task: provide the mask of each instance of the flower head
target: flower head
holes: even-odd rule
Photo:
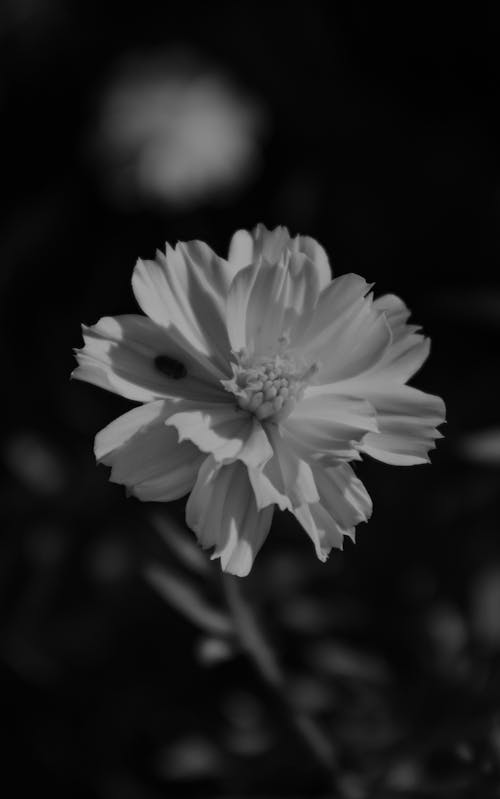
[[[325,560],[333,547],[341,548],[345,536],[353,538],[356,525],[371,516],[371,499],[349,464],[367,454],[388,464],[409,465],[427,462],[445,414],[443,400],[405,385],[429,355],[429,343],[408,320],[409,312],[401,299],[389,294],[373,301],[367,281],[353,273],[332,279],[326,251],[313,239],[302,236],[291,238],[285,227],[270,231],[260,225],[251,233],[241,230],[233,235],[227,260],[217,256],[206,244],[196,241],[168,247],[152,261],[138,261],[131,281],[136,298],[145,315],[107,316],[91,327],[83,327],[85,346],[76,353],[79,364],[73,375],[141,403],[97,434],[95,445],[96,458],[111,467],[111,480],[126,485],[130,493],[144,501],[169,501],[190,493],[185,516],[203,547],[210,547],[225,571],[246,576],[269,530],[275,505],[292,513],[312,539],[319,559]]]
[[[168,57],[146,56],[138,57],[119,66],[102,102],[102,111],[97,140],[99,152],[108,166],[107,175],[118,199],[147,199],[173,206],[195,206],[209,198],[227,193],[251,176],[258,169],[260,158],[260,139],[265,127],[265,114],[257,103],[232,86],[226,77],[188,52],[182,50]]]

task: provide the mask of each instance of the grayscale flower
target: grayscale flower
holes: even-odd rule
[[[427,359],[429,343],[408,320],[409,310],[394,294],[373,300],[368,283],[355,273],[332,278],[326,251],[311,237],[291,237],[285,227],[270,231],[259,225],[251,234],[242,230],[233,235],[227,260],[216,255],[205,243],[197,241],[168,246],[151,261],[138,260],[132,280],[135,297],[145,314],[103,318],[95,326],[83,328],[85,345],[77,354],[79,365],[73,375],[142,404],[107,426],[95,439],[96,459],[111,467],[111,480],[126,485],[130,493],[145,501],[169,501],[190,493],[185,518],[204,548],[214,548],[212,557],[220,558],[223,571],[246,576],[269,530],[275,505],[293,514],[311,538],[319,558],[325,561],[332,547],[341,548],[345,535],[353,539],[356,524],[369,518],[372,508],[369,496],[349,464],[366,454],[390,464],[409,465],[428,462],[428,451],[434,448],[445,413],[443,400],[405,384]]]

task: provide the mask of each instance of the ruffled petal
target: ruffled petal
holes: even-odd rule
[[[350,438],[346,435],[346,431],[342,430],[339,438],[333,438],[331,426],[320,421],[316,423],[309,423],[303,426],[293,426],[285,422],[283,427],[297,452],[305,459],[309,461],[317,460],[326,463],[335,463],[339,461],[361,461],[361,456],[358,447],[359,442],[356,437]]]
[[[297,404],[292,413],[282,424],[288,435],[294,442],[295,448],[309,461],[317,458],[350,459],[359,459],[358,445],[369,431],[378,432],[378,426],[375,409],[367,400],[339,394],[320,394],[321,387],[316,387]]]
[[[331,340],[332,334],[343,324],[359,311],[364,304],[365,298],[371,287],[362,276],[350,273],[338,277],[331,281],[321,294],[314,314],[304,335],[304,342],[311,349],[320,349]]]
[[[389,382],[368,376],[346,382],[340,386],[340,390],[350,390],[366,397],[376,410],[379,429],[379,433],[368,433],[359,446],[360,451],[370,455],[386,463],[397,465],[411,465],[429,462],[428,452],[435,448],[435,440],[442,437],[436,428],[445,421],[445,405],[441,398],[395,382]]]
[[[362,483],[347,464],[341,464],[331,468],[314,467],[314,478],[319,494],[319,502],[301,506],[292,511],[314,543],[317,557],[324,562],[332,548],[342,549],[344,537],[348,537],[354,540],[355,526],[360,522],[367,521],[371,514],[372,508],[371,500]]]
[[[272,520],[273,508],[269,507],[263,510],[258,510],[245,466],[239,461],[226,466],[218,466],[210,455],[202,466],[186,507],[186,521],[189,527],[193,529],[203,547],[215,547],[211,558],[220,558],[222,570],[238,576],[246,576],[250,571],[256,555],[268,534]]]
[[[321,291],[328,286],[332,278],[331,270],[329,260],[325,250],[316,240],[308,236],[299,235],[294,238],[291,243],[291,249],[296,252],[303,253],[314,265],[318,277],[319,287]]]
[[[286,254],[277,265],[261,259],[239,271],[232,283],[229,291],[226,314],[227,326],[232,349],[236,351],[246,349],[257,355],[272,355],[279,347],[279,341],[284,336],[292,343],[309,323],[310,318],[320,292],[318,275],[312,263],[305,255],[296,252]]]
[[[196,241],[177,245],[174,251],[167,243],[166,254],[157,251],[156,260],[138,260],[132,279],[133,290],[141,309],[156,323],[167,328],[173,338],[181,338],[210,363],[215,375],[220,377],[228,373],[229,345],[225,321],[225,306],[227,293],[234,271],[226,261],[220,258],[204,243]]]
[[[364,296],[370,287],[363,278],[353,274],[348,274],[333,280],[320,295],[312,320],[295,345],[298,353],[302,353],[309,363],[316,362],[321,366],[315,383],[329,383],[358,375],[374,367],[380,360],[391,343],[391,332],[384,313],[376,308],[370,296]]]
[[[293,250],[288,263],[288,283],[286,287],[286,293],[282,300],[285,310],[283,321],[283,333],[289,341],[292,347],[295,340],[299,340],[309,324],[322,289],[321,281],[324,277],[315,264],[305,253]]]
[[[258,510],[263,509],[275,504],[283,511],[291,508],[291,504],[289,499],[285,492],[282,477],[276,460],[274,458],[270,460],[265,468],[260,470],[251,468],[248,469],[249,480],[253,490]]]
[[[260,471],[249,469],[249,478],[254,490],[258,507],[262,508],[274,503],[282,509],[292,509],[304,504],[318,501],[319,497],[310,465],[300,456],[294,447],[293,442],[287,435],[286,431],[273,425],[268,428],[268,433],[274,452],[273,456]]]
[[[263,427],[254,416],[243,412],[229,402],[225,404],[204,405],[202,409],[193,404],[192,408],[182,408],[168,419],[167,423],[177,429],[180,441],[188,440],[194,443],[201,451],[212,454],[217,462],[228,462],[239,459],[251,467],[260,468],[272,457],[273,451]]]
[[[133,409],[117,419],[97,434],[95,442],[95,453],[97,460],[111,467],[110,481],[127,485],[130,492],[142,500],[159,501],[169,501],[182,497],[191,490],[204,457],[194,445],[188,442],[179,443],[176,429],[165,426],[165,420],[172,411],[173,403],[167,400],[149,403]]]
[[[335,466],[324,468],[320,465],[314,465],[313,472],[321,504],[343,531],[353,531],[358,523],[368,521],[372,513],[372,501],[365,487],[348,464],[344,463]]]
[[[414,325],[408,325],[407,320],[410,315],[410,311],[402,300],[394,295],[385,295],[375,300],[374,307],[384,312],[391,330],[392,336],[391,345],[375,368],[378,376],[387,379],[394,379],[404,383],[408,380],[418,371],[429,355],[430,347],[430,340],[417,332],[420,328]]]
[[[279,262],[281,257],[290,244],[290,235],[288,229],[282,226],[278,226],[273,231],[269,230],[262,224],[258,224],[252,232],[252,236],[254,244],[253,261],[262,258],[270,264],[275,264]]]
[[[328,257],[324,249],[317,241],[310,237],[301,235],[291,238],[286,227],[279,227],[272,231],[268,230],[264,225],[260,224],[251,233],[245,230],[239,230],[233,236],[230,243],[228,260],[235,271],[245,267],[262,258],[271,264],[277,264],[286,252],[302,254],[314,265],[320,290],[326,287],[331,281],[331,271]]]
[[[305,504],[293,510],[293,513],[313,542],[318,559],[325,563],[332,548],[342,549],[344,535],[348,533],[339,527],[337,523],[320,503],[317,503],[309,505]]]
[[[126,315],[115,317],[103,317],[92,327],[83,326],[84,347],[75,353],[79,365],[73,372],[72,377],[91,383],[138,402],[148,402],[161,397],[174,397],[204,400],[210,399],[214,402],[225,400],[225,394],[218,381],[214,381],[212,374],[198,358],[193,356],[192,349],[180,346],[178,342],[170,337],[169,332],[146,317],[138,315]],[[165,358],[177,361],[187,375],[180,377],[168,377],[165,369],[157,366],[157,358]]]
[[[280,295],[287,280],[288,270],[284,263],[273,265],[260,260],[238,272],[231,285],[228,296],[226,314],[227,328],[232,349],[236,352],[245,349],[255,352],[259,351],[259,343],[263,343],[265,349],[271,353],[276,350],[281,330],[284,310],[280,301]],[[274,315],[268,313],[272,307]]]

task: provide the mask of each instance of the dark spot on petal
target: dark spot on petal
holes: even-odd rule
[[[166,355],[159,355],[154,360],[154,362],[156,369],[169,378],[177,380],[184,378],[187,374],[186,366],[179,361]]]

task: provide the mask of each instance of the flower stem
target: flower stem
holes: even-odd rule
[[[293,706],[287,686],[285,676],[271,648],[266,640],[254,614],[242,591],[240,578],[224,573],[222,577],[225,595],[233,620],[235,631],[243,648],[255,666],[263,680],[272,688],[281,705],[285,710],[290,721],[303,742],[318,764],[328,773],[332,787],[336,787],[336,760],[332,745],[314,718]]]

